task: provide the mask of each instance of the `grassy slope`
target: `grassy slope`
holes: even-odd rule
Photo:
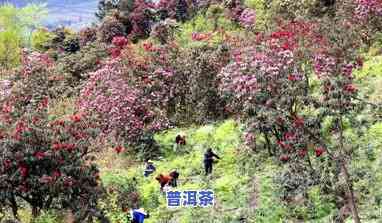
[[[187,134],[188,145],[185,149],[189,153],[176,154],[172,153],[172,142],[179,129],[171,130],[155,136],[165,153],[164,159],[155,162],[157,169],[156,174],[176,169],[180,170],[179,190],[192,189],[213,189],[217,200],[214,209],[189,208],[173,209],[167,209],[165,197],[159,193],[159,186],[153,176],[146,179],[142,178],[143,165],[135,166],[127,170],[117,169],[111,169],[105,172],[103,178],[109,182],[112,175],[116,175],[132,177],[136,176],[138,180],[138,187],[143,200],[143,206],[152,214],[146,223],[167,222],[171,219],[177,222],[237,222],[242,217],[246,217],[248,221],[253,222],[253,208],[257,208],[260,216],[256,222],[277,222],[285,212],[284,207],[278,203],[274,193],[272,178],[275,169],[273,165],[255,165],[255,160],[251,161],[237,150],[240,146],[240,131],[234,121],[229,120],[219,125],[211,125],[181,130]],[[206,146],[212,146],[222,158],[218,164],[214,166],[215,170],[212,176],[206,178],[203,173],[202,157]],[[253,181],[254,171],[256,166],[263,171],[256,175],[256,182]]]

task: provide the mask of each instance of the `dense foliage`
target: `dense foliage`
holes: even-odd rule
[[[96,123],[84,113],[74,114],[67,119],[51,120],[48,115],[49,103],[49,95],[47,95],[48,82],[44,73],[49,73],[50,63],[44,55],[35,54],[31,55],[25,55],[23,68],[20,73],[21,84],[17,85],[17,91],[12,91],[9,97],[3,101],[3,108],[1,112],[1,162],[0,176],[1,180],[0,189],[1,208],[11,208],[15,217],[18,217],[18,210],[22,203],[26,202],[32,210],[32,216],[38,216],[42,210],[60,209],[68,209],[77,215],[77,219],[81,221],[91,216],[90,211],[97,208],[97,201],[102,191],[99,182],[99,170],[92,162],[92,154],[96,148],[93,144],[98,132]],[[39,85],[39,90],[35,87]]]

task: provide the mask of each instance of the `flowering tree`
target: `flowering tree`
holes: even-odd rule
[[[222,81],[220,87],[223,93],[231,99],[231,103],[241,112],[241,117],[247,120],[247,130],[246,141],[256,140],[255,133],[263,133],[270,154],[278,154],[281,162],[296,162],[310,167],[313,172],[317,172],[312,163],[311,155],[318,157],[327,155],[334,163],[338,163],[345,178],[347,190],[350,198],[349,202],[355,221],[359,222],[357,207],[347,166],[347,162],[351,161],[350,148],[345,144],[344,129],[344,120],[352,119],[359,110],[357,101],[355,101],[357,91],[353,81],[352,71],[362,65],[353,48],[356,47],[357,32],[344,25],[343,21],[335,23],[336,29],[330,27],[332,31],[322,29],[318,26],[312,23],[294,21],[285,25],[280,25],[279,30],[260,36],[256,45],[235,51],[233,61],[221,71],[220,76]],[[322,123],[328,119],[333,120],[330,135],[340,140],[338,144],[332,143],[331,137],[321,130]],[[320,86],[318,90],[312,83],[317,79]],[[314,93],[318,91],[322,92],[322,98]],[[312,70],[316,74],[316,78],[312,76]],[[325,37],[319,33],[326,33]],[[272,147],[272,141],[276,146]],[[347,28],[348,32],[342,30]],[[319,44],[320,48],[316,48]]]
[[[147,133],[154,132],[167,127],[167,122],[165,116],[156,103],[163,103],[154,91],[148,92],[148,89],[136,87],[149,83],[148,77],[142,79],[138,75],[131,79],[127,78],[136,71],[133,67],[124,67],[118,58],[108,62],[101,68],[94,73],[90,74],[90,78],[81,92],[81,96],[79,102],[79,108],[83,111],[94,111],[100,118],[103,133],[114,138],[118,142],[124,142],[131,146],[136,146],[142,142],[141,139]],[[117,45],[122,42],[116,38],[113,42]],[[117,152],[122,152],[122,149],[116,149]]]
[[[175,19],[178,21],[182,21],[182,22],[186,21],[189,17],[190,12],[189,11],[191,7],[190,7],[188,2],[184,0],[159,0],[156,6],[156,9],[158,13],[161,20],[165,20],[167,18]]]
[[[129,80],[133,80],[144,89],[146,95],[150,96],[150,100],[165,113],[167,118],[174,124],[205,123],[225,117],[225,100],[218,95],[218,86],[219,80],[217,76],[218,71],[226,64],[229,58],[228,50],[225,46],[213,47],[204,46],[187,49],[180,48],[175,44],[170,43],[167,45],[155,45],[147,41],[143,46],[147,54],[144,58],[138,60],[131,58],[131,49],[123,58],[126,67],[133,68],[134,72],[129,73]]]
[[[51,120],[48,116],[49,96],[37,97],[28,93],[28,81],[36,81],[32,77],[42,75],[45,69],[50,69],[41,55],[34,55],[30,57],[25,57],[24,66],[21,77],[25,85],[21,85],[21,92],[25,92],[25,94],[12,93],[2,101],[0,128],[1,135],[0,142],[1,146],[0,167],[0,202],[3,206],[11,208],[16,218],[18,208],[25,202],[31,207],[33,217],[39,216],[41,210],[56,209],[69,209],[76,213],[77,221],[83,221],[90,216],[91,210],[97,209],[97,201],[102,189],[99,184],[99,172],[97,167],[92,161],[92,153],[96,148],[92,144],[99,132],[96,123],[87,114],[76,114],[67,119],[57,120]],[[46,86],[48,82],[43,82],[42,85]]]

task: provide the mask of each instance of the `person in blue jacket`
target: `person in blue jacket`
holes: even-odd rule
[[[147,177],[156,171],[156,168],[151,160],[148,160],[146,164],[146,167],[144,171],[144,176]]]
[[[149,214],[145,212],[143,208],[139,208],[141,209],[132,209],[130,213],[131,214],[132,222],[130,223],[144,223],[145,218],[148,218],[149,216]]]

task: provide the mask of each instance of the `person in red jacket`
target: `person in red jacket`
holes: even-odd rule
[[[167,185],[172,181],[172,179],[174,178],[169,175],[160,174],[155,178],[160,184],[160,191],[163,192],[163,188]]]

